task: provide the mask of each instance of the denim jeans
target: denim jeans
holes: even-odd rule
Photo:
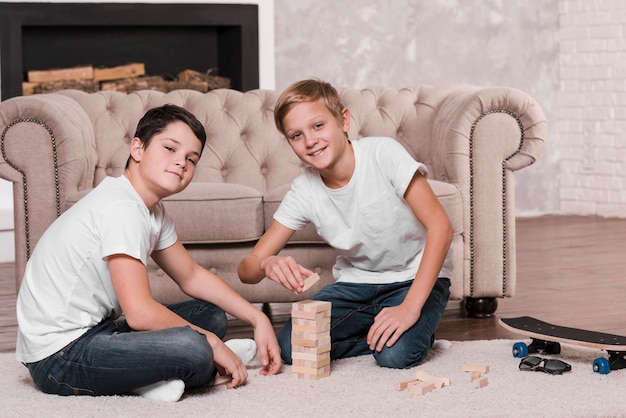
[[[417,365],[426,355],[434,341],[434,335],[447,303],[449,296],[450,279],[438,278],[422,310],[419,320],[400,337],[392,347],[385,347],[379,352],[370,349],[366,341],[367,334],[377,314],[385,307],[396,306],[403,302],[413,281],[381,285],[346,283],[337,282],[326,287],[310,299],[328,301],[332,302],[331,317],[331,351],[330,355],[332,360],[341,358],[372,354],[380,366],[392,368],[408,368]],[[278,335],[282,360],[288,364],[292,364],[291,351],[291,320],[288,320]]]
[[[35,383],[43,392],[64,395],[109,395],[126,393],[138,388],[162,381],[178,379],[183,380],[187,389],[207,384],[213,379],[217,371],[214,363],[213,352],[205,336],[189,327],[179,327],[153,331],[133,331],[124,320],[105,319],[98,325],[56,353],[40,361],[26,364]],[[212,304],[196,300],[192,300],[169,306],[171,310],[188,321],[223,338],[227,329],[227,318],[223,311]]]

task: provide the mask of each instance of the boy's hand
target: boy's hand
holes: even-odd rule
[[[385,345],[389,347],[393,346],[403,333],[416,323],[420,315],[418,311],[416,315],[413,311],[406,308],[402,304],[397,306],[384,308],[375,318],[372,326],[371,326],[367,336],[367,342],[371,350],[381,351]]]
[[[298,264],[293,257],[289,256],[285,257],[279,256],[271,256],[261,262],[261,268],[265,271],[265,276],[278,283],[292,292],[301,293],[304,283],[303,276],[308,277],[314,273]]]
[[[279,372],[282,362],[280,354],[281,352],[274,330],[269,320],[265,316],[265,320],[256,325],[254,329],[254,338],[257,345],[258,355],[262,365],[262,367],[259,373],[262,375],[274,375]]]
[[[240,357],[227,347],[219,338],[217,341],[212,341],[211,345],[213,350],[214,361],[221,375],[228,374],[232,375],[232,380],[225,386],[228,388],[234,388],[245,384],[248,376],[246,367],[241,360]]]

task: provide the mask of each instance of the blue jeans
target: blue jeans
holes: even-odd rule
[[[330,355],[332,360],[341,358],[372,354],[380,366],[391,368],[409,368],[418,364],[426,355],[434,341],[434,335],[447,303],[449,296],[450,279],[438,278],[422,310],[419,320],[400,337],[392,347],[385,347],[379,352],[370,349],[366,341],[367,334],[377,314],[385,307],[396,306],[403,302],[413,281],[381,285],[345,283],[338,282],[325,287],[310,299],[328,301],[332,302],[331,317],[331,351]],[[292,364],[291,351],[291,320],[288,320],[278,335],[282,360],[288,364]]]
[[[40,361],[26,364],[35,383],[43,392],[64,395],[105,395],[122,394],[161,381],[180,379],[184,381],[186,389],[211,383],[217,372],[214,362],[212,349],[205,336],[189,327],[181,327],[152,331],[133,332],[124,320],[105,319],[98,325],[56,353]],[[171,310],[188,321],[223,338],[227,329],[227,318],[223,311],[212,304],[196,300],[192,300],[169,306]]]

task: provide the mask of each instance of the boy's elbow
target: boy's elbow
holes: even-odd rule
[[[251,272],[251,268],[247,264],[245,259],[238,264],[237,273],[239,278],[242,283],[249,284],[256,284],[260,282],[263,277],[259,277]]]
[[[448,245],[449,246],[450,246],[452,242],[454,234],[454,229],[451,223],[447,217],[444,226],[442,235]]]

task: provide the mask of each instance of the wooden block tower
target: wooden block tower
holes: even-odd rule
[[[330,375],[330,354],[331,340],[330,335],[331,303],[323,301],[304,300],[292,304],[292,374],[300,379],[317,380]]]

